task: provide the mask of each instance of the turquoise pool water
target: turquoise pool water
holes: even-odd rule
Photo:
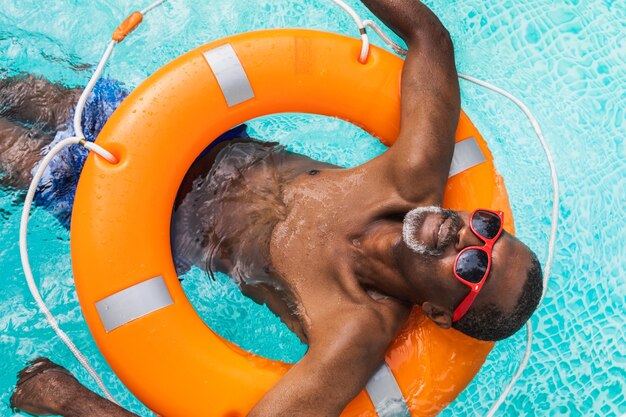
[[[532,319],[535,333],[531,363],[497,415],[620,416],[626,412],[626,284],[625,279],[626,237],[626,113],[626,5],[622,0],[448,1],[427,1],[450,30],[456,46],[459,71],[493,82],[517,94],[537,116],[553,153],[561,184],[561,211],[554,267],[546,299]],[[133,87],[169,60],[204,42],[242,31],[272,27],[305,27],[356,35],[351,20],[331,3],[320,0],[218,0],[195,3],[174,0],[149,16],[141,28],[117,48],[106,75]],[[29,71],[69,85],[85,85],[113,29],[131,10],[149,3],[135,1],[49,2],[0,0],[0,72]],[[462,82],[463,105],[491,146],[498,167],[507,182],[519,234],[545,261],[548,240],[551,193],[547,164],[527,121],[513,105],[500,97]],[[96,388],[40,316],[23,280],[17,244],[17,233],[23,194],[0,189],[0,267],[3,290],[0,295],[0,415],[9,416],[8,400],[17,372],[29,358],[44,354],[65,365],[90,387]],[[38,210],[31,222],[30,248],[34,272],[44,296],[62,326],[86,354],[124,405],[146,416],[148,411],[125,390],[101,358],[84,324],[74,292],[70,264],[68,235],[47,212]],[[270,312],[243,298],[226,278],[211,283],[197,270],[183,283],[188,294],[209,325],[246,348],[273,358],[295,361],[305,349]],[[266,139],[279,139],[295,150],[342,165],[361,163],[384,149],[360,130],[333,119],[290,114],[252,122],[253,133]],[[521,359],[525,334],[521,332],[497,345],[473,383],[442,414],[446,416],[483,415],[503,389]],[[365,17],[367,11],[355,0],[349,2]]]

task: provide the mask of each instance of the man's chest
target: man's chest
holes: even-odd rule
[[[351,267],[354,253],[350,235],[359,228],[362,214],[352,196],[354,191],[342,181],[338,181],[330,175],[326,179],[323,172],[313,178],[307,177],[297,179],[284,190],[284,199],[286,210],[286,216],[276,224],[272,232],[269,247],[272,267],[278,278],[284,282],[300,300],[306,299],[308,294],[319,293],[320,287],[331,288],[341,288],[341,280],[352,280]]]

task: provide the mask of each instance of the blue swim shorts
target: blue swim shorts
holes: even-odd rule
[[[45,171],[39,184],[35,198],[35,204],[48,210],[57,218],[64,227],[69,228],[70,224],[72,206],[80,173],[89,152],[81,146],[65,147],[51,162]],[[82,117],[82,125],[86,139],[93,142],[102,128],[113,112],[127,96],[128,92],[119,82],[109,79],[100,79],[89,96]],[[43,157],[52,147],[62,140],[75,135],[72,122],[74,116],[73,112],[69,116],[65,128],[58,131],[53,141],[41,151]],[[248,137],[246,125],[240,125],[221,135],[210,147],[217,143],[236,138]]]

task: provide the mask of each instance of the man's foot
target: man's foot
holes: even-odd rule
[[[13,394],[10,399],[10,404],[13,409],[36,415],[57,415],[61,413],[63,405],[71,396],[72,391],[78,382],[66,369],[52,362],[46,358],[40,357],[30,362],[28,366],[18,373],[18,381]]]

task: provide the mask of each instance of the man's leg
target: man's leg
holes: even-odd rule
[[[29,129],[19,124],[9,121],[8,119],[0,118],[0,186],[8,186],[23,189],[28,187],[31,179],[31,171],[33,167],[41,158],[41,149],[52,141],[53,136],[46,134],[41,131],[34,129]]]
[[[70,89],[50,82],[42,78],[26,74],[7,78],[0,79],[0,186],[9,186],[17,188],[26,188],[30,181],[32,168],[41,157],[41,148],[50,143],[59,127],[69,120],[71,109],[78,99],[80,93],[79,89]]]
[[[11,408],[35,415],[59,415],[69,417],[137,417],[137,415],[126,410],[90,391],[74,378],[68,371],[44,358],[38,358],[27,367],[19,373],[15,390],[10,400]]]
[[[75,88],[71,89],[58,84],[51,83],[43,78],[27,74],[0,79],[0,116],[14,122],[26,125],[28,127],[34,127],[47,133],[53,135],[61,124],[67,122],[72,108],[78,100],[81,90]]]

